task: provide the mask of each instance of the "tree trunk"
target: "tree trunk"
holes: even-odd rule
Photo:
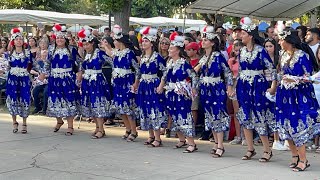
[[[133,0],[125,0],[124,6],[123,7],[120,11],[116,12],[114,12],[114,20],[115,24],[119,24],[118,25],[123,28],[122,29],[123,33],[128,33],[129,31],[129,20],[131,13],[131,1]]]

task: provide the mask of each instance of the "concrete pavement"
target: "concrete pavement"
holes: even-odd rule
[[[233,146],[225,143],[226,152],[223,158],[217,159],[212,158],[209,153],[213,143],[201,141],[196,142],[199,148],[198,152],[190,154],[186,154],[182,153],[183,149],[172,149],[177,140],[174,138],[167,139],[163,137],[164,147],[158,148],[148,148],[142,144],[148,136],[146,132],[139,131],[139,136],[135,142],[128,143],[120,138],[124,132],[124,129],[120,127],[110,127],[106,128],[107,137],[102,139],[96,140],[90,139],[90,134],[96,126],[82,121],[80,130],[75,128],[75,132],[73,136],[68,137],[64,135],[68,124],[65,124],[58,133],[53,133],[52,130],[55,124],[55,119],[42,116],[30,116],[28,120],[28,134],[20,134],[22,122],[20,118],[19,134],[12,134],[12,122],[10,116],[6,113],[0,113],[0,180],[18,180],[22,179],[33,180],[59,180],[118,179],[123,180],[128,179],[145,180],[149,179],[158,180],[168,179],[176,180],[237,179],[282,180],[291,179],[320,180],[320,154],[308,153],[308,158],[311,166],[307,171],[298,173],[292,172],[288,165],[290,158],[290,152],[273,151],[274,155],[270,163],[259,163],[258,160],[262,152],[261,147],[256,147],[258,154],[250,161],[244,161],[240,159],[246,151],[245,147],[238,145]]]

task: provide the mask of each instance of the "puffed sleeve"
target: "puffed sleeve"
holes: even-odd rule
[[[313,71],[313,66],[311,60],[309,59],[309,55],[305,53],[302,53],[302,55],[300,55],[299,59],[299,63],[302,67],[303,71],[304,74],[301,75],[311,76]]]
[[[227,85],[232,86],[233,84],[232,74],[228,64],[226,60],[222,54],[221,54],[218,56],[220,64],[222,68],[223,74],[224,72],[224,77],[227,84]]]
[[[98,55],[99,55],[99,59],[103,62],[103,64],[107,63],[111,66],[113,66],[113,61],[111,57],[107,55],[105,51],[103,51],[99,50]]]
[[[199,78],[196,73],[192,67],[189,63],[185,62],[186,72],[187,72],[189,77],[191,78],[192,82],[192,87],[193,89],[197,89],[199,81]]]
[[[130,51],[129,58],[131,58],[131,64],[135,72],[135,79],[140,79],[141,77],[140,69],[138,61],[135,55],[132,51]]]
[[[262,49],[261,52],[260,56],[262,60],[262,62],[266,70],[267,69],[271,74],[271,79],[272,81],[277,80],[277,74],[276,69],[273,62],[271,58],[265,49]]]
[[[157,73],[161,75],[158,77],[162,77],[165,73],[166,69],[166,62],[164,58],[159,54],[158,54],[157,58],[157,62],[159,69],[159,73]]]

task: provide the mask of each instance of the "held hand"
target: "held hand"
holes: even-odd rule
[[[45,78],[45,74],[42,73],[38,75],[38,79],[42,82],[43,82]]]
[[[134,83],[131,87],[132,89],[130,90],[134,93],[136,93],[138,90],[139,83]]]
[[[159,94],[162,94],[164,90],[164,88],[159,86],[156,88],[156,92]]]
[[[271,88],[267,89],[267,92],[271,93],[269,94],[271,95],[275,95],[276,91],[276,89],[274,88]]]
[[[80,82],[81,80],[82,82],[82,76],[83,72],[81,71],[80,71],[76,73],[76,80]]]
[[[232,86],[228,86],[227,91],[228,98],[229,97],[233,97],[235,94],[234,88]]]

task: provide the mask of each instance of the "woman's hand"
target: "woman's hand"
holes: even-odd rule
[[[228,86],[227,89],[227,93],[228,97],[233,97],[235,94],[234,88],[232,86]]]
[[[276,88],[270,88],[266,90],[268,91],[267,92],[271,93],[269,94],[271,95],[275,95],[276,91]]]

